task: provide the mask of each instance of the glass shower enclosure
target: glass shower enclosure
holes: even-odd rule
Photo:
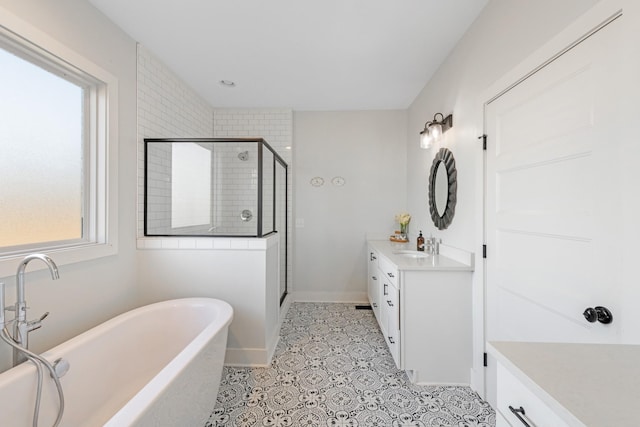
[[[281,285],[281,303],[287,293],[288,231],[288,165],[263,138],[178,138],[156,139],[147,138],[145,142],[144,236],[215,237],[264,237],[274,233],[280,233]]]

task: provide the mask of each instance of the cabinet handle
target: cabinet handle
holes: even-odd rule
[[[370,260],[373,261],[377,259],[373,252],[371,252],[370,255]]]
[[[401,312],[401,306],[399,306],[398,310],[397,308],[398,317],[398,321],[397,326],[398,324],[398,330],[402,329],[401,328],[401,315],[400,310]],[[397,295],[397,301],[399,301],[399,295]]]
[[[394,278],[395,277],[393,273],[390,272],[386,274],[391,278]]]
[[[524,426],[528,427],[532,427],[522,416],[526,416],[524,408],[521,405],[520,408],[516,409],[511,406],[509,406],[509,410],[522,422]]]
[[[392,307],[393,307],[393,304],[391,300],[387,300],[387,304]]]
[[[377,277],[376,276],[372,276],[372,279],[375,281],[377,281]]]
[[[374,307],[377,307],[377,303],[373,302],[375,303],[372,303],[373,308]]]
[[[387,289],[388,285],[385,283],[383,286],[383,294],[384,296],[388,295]]]
[[[390,336],[388,336],[388,339],[391,344],[395,344],[395,343],[394,339]]]

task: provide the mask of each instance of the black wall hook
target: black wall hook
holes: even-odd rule
[[[588,322],[593,323],[597,321],[603,324],[609,324],[613,322],[613,317],[611,311],[605,307],[601,306],[597,306],[593,308],[589,307],[583,313],[583,315]]]

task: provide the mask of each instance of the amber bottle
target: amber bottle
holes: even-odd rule
[[[425,251],[425,239],[422,234],[422,231],[420,231],[420,233],[417,239],[417,251]]]

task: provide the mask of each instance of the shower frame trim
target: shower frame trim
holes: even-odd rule
[[[273,198],[273,218],[272,231],[262,234],[263,224],[263,147],[265,147],[273,154],[274,158],[273,176],[275,185],[275,162],[278,162],[285,170],[285,210],[285,244],[287,239],[288,215],[288,165],[282,158],[268,143],[264,138],[144,138],[144,179],[143,210],[143,237],[175,237],[179,238],[190,237],[229,238],[260,238],[269,236],[277,232],[276,228],[276,191],[274,191]],[[214,235],[182,234],[148,234],[147,229],[148,203],[148,175],[147,171],[148,159],[148,143],[182,143],[256,143],[258,154],[257,167],[258,171],[257,196],[258,211],[257,216],[257,234],[245,235],[238,235],[218,234]]]

